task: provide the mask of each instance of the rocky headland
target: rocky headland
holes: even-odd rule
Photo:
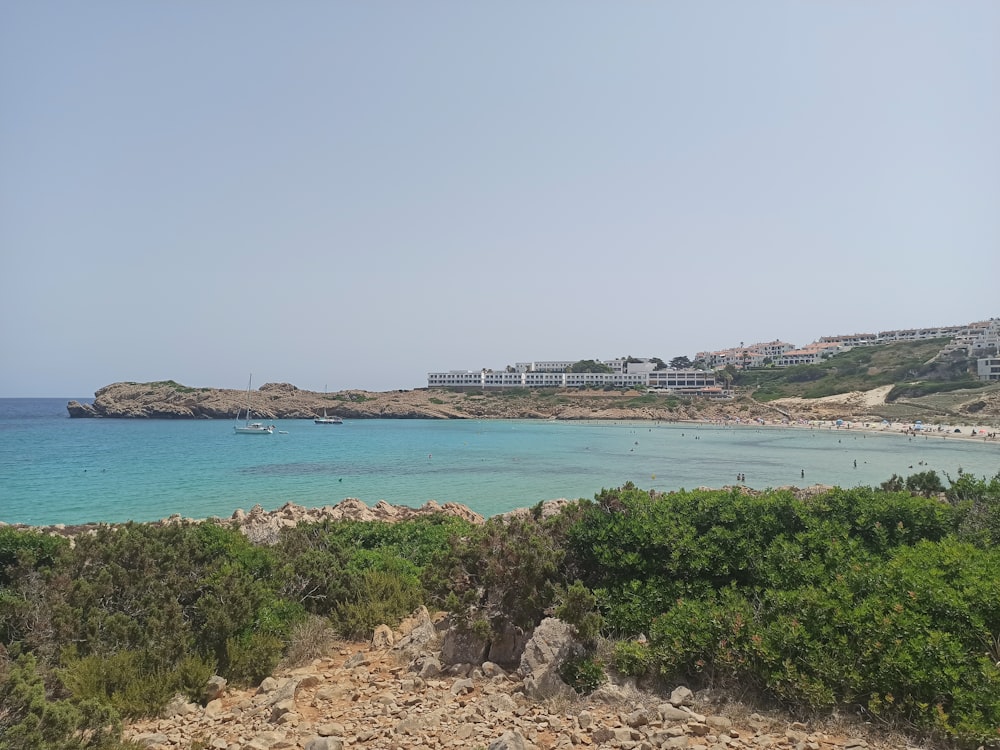
[[[713,421],[735,420],[777,424],[808,420],[906,421],[899,403],[887,404],[886,397],[892,386],[811,399],[786,398],[760,403],[747,394],[726,400],[646,394],[636,391],[557,390],[549,391],[486,391],[464,392],[439,389],[421,389],[380,392],[353,390],[325,393],[303,390],[287,383],[267,383],[252,393],[253,417],[258,420],[311,419],[326,413],[346,419],[394,418],[401,419],[515,419]],[[92,405],[70,400],[67,406],[71,418],[179,419],[233,419],[246,412],[247,392],[233,389],[191,388],[169,380],[150,383],[119,382],[97,390]],[[970,391],[964,401],[960,397],[943,406],[932,398],[907,400],[906,407],[926,423],[1000,426],[1000,389],[987,393]]]
[[[347,419],[392,418],[405,419],[626,419],[678,420],[708,415],[772,418],[781,416],[779,411],[748,399],[711,403],[706,400],[677,402],[666,397],[635,403],[643,394],[636,391],[616,392],[570,390],[555,392],[508,391],[464,392],[439,389],[421,389],[380,392],[350,390],[327,394],[303,390],[287,383],[267,383],[252,393],[253,418],[264,421],[283,419],[312,419],[325,413]],[[67,407],[71,417],[174,419],[234,419],[238,413],[245,415],[247,400],[246,392],[231,389],[191,388],[169,381],[151,383],[116,383],[97,390],[93,404],[70,401]]]

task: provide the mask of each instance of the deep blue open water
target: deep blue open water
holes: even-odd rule
[[[530,421],[348,420],[342,425],[320,426],[304,419],[275,422],[282,435],[235,435],[229,421],[70,419],[65,408],[68,399],[0,399],[0,522],[38,525],[157,520],[175,513],[188,517],[230,516],[234,510],[259,504],[269,510],[290,502],[307,506],[333,505],[348,497],[417,507],[430,500],[463,503],[486,517],[553,498],[592,498],[598,491],[632,481],[641,487],[662,490],[733,485],[741,472],[755,489],[816,483],[842,486],[877,485],[894,473],[902,476],[929,469],[956,476],[959,468],[983,477],[1000,472],[1000,444],[944,439],[938,434],[913,437],[842,430],[633,422],[626,423]]]

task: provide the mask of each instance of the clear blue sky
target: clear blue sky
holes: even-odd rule
[[[64,2],[35,0],[0,4],[0,396],[85,396],[111,382],[173,379],[191,386],[245,387],[247,376],[316,390],[413,388],[425,385],[427,371],[505,366],[516,361],[678,355],[777,338],[801,345],[826,335],[970,322],[1000,315],[1000,1],[905,0],[861,2],[282,2],[228,1]]]

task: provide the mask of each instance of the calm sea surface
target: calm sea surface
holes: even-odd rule
[[[759,488],[820,483],[840,486],[877,485],[895,473],[903,476],[929,468],[955,476],[959,468],[985,478],[1000,472],[1000,445],[931,436],[910,438],[897,434],[865,434],[852,430],[725,427],[705,424],[512,421],[348,420],[342,425],[320,426],[304,420],[278,421],[274,436],[235,435],[229,421],[70,419],[65,409],[68,399],[0,399],[0,521],[35,525],[156,520],[177,513],[187,517],[229,516],[237,508],[249,509],[257,503],[270,510],[289,502],[307,506],[332,505],[353,496],[371,505],[380,500],[417,507],[429,500],[463,503],[486,517],[551,498],[592,498],[597,491],[632,481],[641,487],[662,490],[734,484],[738,473],[746,474],[746,484]]]

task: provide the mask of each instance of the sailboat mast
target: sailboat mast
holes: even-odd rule
[[[248,383],[247,398],[247,407],[246,422],[249,426],[250,416],[251,391],[252,381],[252,374],[251,372]]]

